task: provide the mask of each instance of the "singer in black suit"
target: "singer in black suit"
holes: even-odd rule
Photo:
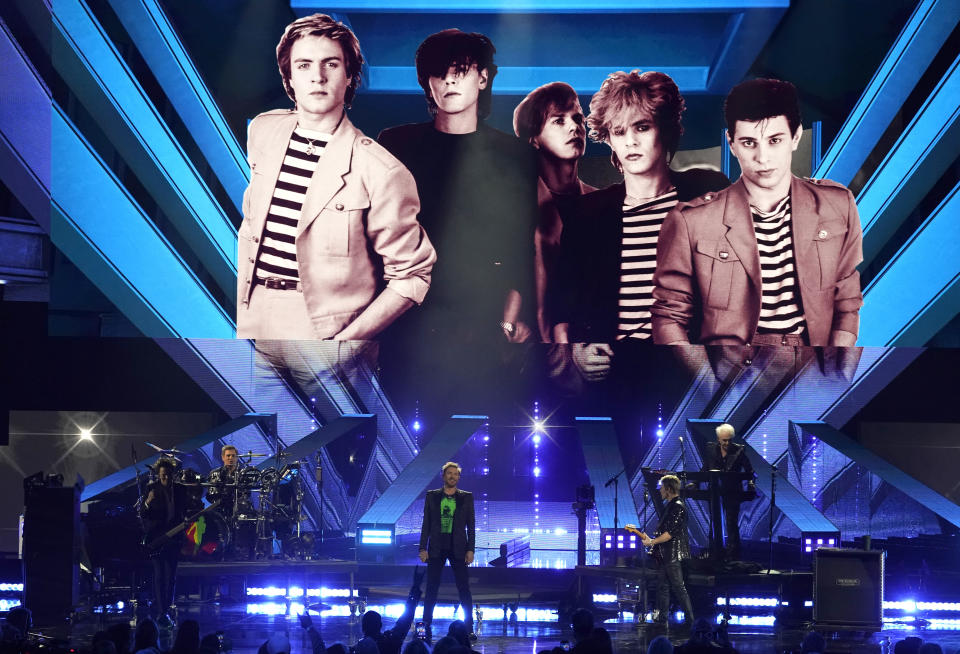
[[[475,541],[475,517],[473,494],[456,488],[462,470],[456,462],[446,462],[442,469],[444,488],[427,491],[419,547],[420,560],[427,563],[427,578],[424,602],[423,620],[427,631],[427,640],[432,641],[432,630],[431,625],[443,568],[446,561],[450,561],[464,614],[471,640],[477,640],[473,630],[473,608],[467,569],[474,559]]]
[[[719,470],[727,472],[743,472],[749,474],[751,478],[748,483],[748,490],[754,490],[754,482],[755,474],[745,450],[745,446],[731,442],[736,432],[732,425],[724,423],[716,428],[717,441],[707,446],[704,461],[703,470]],[[726,537],[727,555],[732,559],[738,559],[740,554],[740,538],[738,522],[740,507],[740,492],[722,492],[722,502]]]

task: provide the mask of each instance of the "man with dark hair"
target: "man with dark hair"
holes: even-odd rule
[[[162,457],[154,464],[153,469],[156,479],[147,486],[147,495],[141,507],[141,516],[145,532],[145,543],[151,543],[162,537],[168,531],[182,522],[186,516],[188,499],[183,486],[173,482],[177,466],[176,460]],[[176,572],[181,544],[179,539],[174,538],[162,544],[151,556],[153,568],[154,600],[151,610],[153,616],[166,625],[173,624],[169,614],[173,605]]]
[[[427,491],[424,506],[424,514],[419,544],[419,559],[427,564],[427,578],[424,602],[423,619],[428,642],[432,641],[432,619],[442,573],[445,562],[449,560],[453,571],[462,609],[471,640],[477,640],[473,628],[473,607],[467,568],[473,563],[475,548],[475,517],[473,494],[457,488],[462,468],[453,461],[444,464],[442,468],[443,488]]]
[[[694,342],[723,345],[852,346],[856,343],[862,297],[857,266],[862,260],[862,231],[853,195],[844,186],[828,180],[801,179],[791,174],[792,157],[801,137],[799,101],[792,83],[769,79],[755,79],[735,86],[724,103],[728,143],[743,172],[739,181],[722,192],[706,194],[673,210],[665,220],[658,246],[653,309],[655,342],[665,344]]]
[[[609,75],[591,101],[587,122],[591,139],[611,146],[611,161],[624,178],[624,182],[584,196],[573,205],[565,222],[558,282],[558,323],[554,331],[559,342],[604,343],[627,339],[649,339],[651,331],[649,306],[652,302],[652,273],[656,266],[656,242],[664,216],[676,203],[691,199],[705,191],[724,187],[728,182],[720,172],[699,168],[678,172],[669,168],[683,132],[681,116],[686,104],[674,81],[666,74],[654,71],[625,73],[620,70]]]
[[[754,471],[745,450],[745,446],[732,442],[736,432],[732,425],[725,423],[716,428],[717,441],[707,445],[702,471],[717,470],[728,472],[742,472],[752,476],[748,483],[748,490],[755,490]],[[741,498],[742,484],[740,488],[723,489],[722,502],[724,522],[726,534],[726,553],[731,559],[738,559],[740,552],[740,539],[738,522]]]
[[[537,325],[541,342],[552,342],[553,319],[546,304],[549,285],[553,282],[560,251],[560,241],[563,225],[557,204],[597,189],[578,179],[578,164],[585,151],[585,119],[575,90],[564,82],[551,82],[532,91],[515,108],[513,120],[514,132],[520,139],[529,143],[537,152],[539,177],[537,187],[537,196],[540,213],[534,239],[535,253],[535,285]]]
[[[565,212],[554,302],[556,323],[553,334],[558,343],[572,342],[572,358],[581,376],[588,381],[602,380],[611,368],[614,351],[610,344],[615,341],[649,340],[651,333],[652,275],[657,264],[656,243],[665,214],[676,204],[728,185],[725,175],[702,167],[677,172],[669,167],[679,146],[685,102],[675,82],[663,72],[612,72],[591,100],[588,121],[590,139],[610,146],[611,160],[625,181],[576,199]]]
[[[439,259],[433,275],[430,300],[417,312],[417,337],[435,349],[437,342],[460,345],[472,342],[489,359],[489,349],[505,342],[521,342],[530,337],[530,330],[521,318],[525,307],[532,313],[533,232],[536,224],[536,165],[530,147],[482,122],[490,112],[492,85],[497,72],[494,46],[485,35],[450,29],[429,36],[419,47],[415,57],[418,80],[423,89],[432,120],[427,123],[404,125],[383,130],[379,142],[409,168],[415,179],[421,202],[420,221],[436,247]]]
[[[671,589],[684,611],[684,623],[690,626],[694,620],[692,604],[686,589],[683,576],[683,562],[691,558],[687,528],[687,514],[685,506],[679,497],[680,479],[674,475],[664,475],[660,480],[659,487],[661,498],[667,502],[656,532],[653,538],[642,533],[641,538],[644,547],[654,547],[660,561],[658,577],[657,601],[658,607],[658,622],[664,626],[669,624],[670,595]]]
[[[296,107],[292,110],[273,110],[257,116],[249,125],[248,141],[251,181],[243,200],[244,219],[238,234],[238,338],[372,340],[410,307],[423,301],[430,284],[430,273],[436,254],[416,218],[419,206],[415,183],[403,164],[353,126],[345,114],[360,83],[363,60],[356,37],[346,26],[321,13],[291,22],[277,46],[277,62],[285,90]]]

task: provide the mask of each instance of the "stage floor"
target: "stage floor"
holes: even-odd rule
[[[212,604],[182,603],[179,609],[179,620],[192,619],[199,621],[201,634],[223,630],[235,654],[255,653],[269,636],[278,631],[285,631],[290,635],[293,653],[310,653],[309,641],[295,616],[248,614],[245,605],[220,606]],[[568,630],[560,629],[556,622],[511,624],[500,621],[484,621],[479,630],[480,640],[472,647],[482,654],[532,654],[553,648],[563,640],[573,638]],[[775,632],[772,628],[731,627],[731,640],[740,654],[775,654],[799,652],[803,633],[798,631]],[[895,643],[909,635],[918,635],[926,641],[939,643],[947,653],[952,654],[960,645],[960,632],[912,632],[898,630],[877,633],[867,642],[852,644],[831,643],[826,652],[838,652],[892,654]],[[651,629],[642,629],[632,622],[611,620],[602,625],[611,633],[616,653],[644,653],[651,638],[664,632]],[[324,617],[320,626],[326,644],[341,643],[353,646],[360,637],[359,619],[347,617]],[[97,629],[132,616],[127,614],[109,615],[88,617],[74,625],[74,644],[83,646]],[[450,620],[434,620],[434,634],[437,639],[446,632]],[[686,634],[672,633],[667,635],[676,645],[685,642]],[[386,626],[393,626],[394,620],[386,619]],[[168,631],[165,638],[172,638]]]

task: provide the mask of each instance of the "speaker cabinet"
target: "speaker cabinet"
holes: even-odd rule
[[[23,533],[24,603],[33,612],[34,620],[41,624],[55,623],[67,617],[78,602],[79,572],[79,506],[80,490],[72,486],[31,488],[26,490]]]
[[[815,551],[814,566],[813,618],[815,625],[869,631],[879,631],[882,627],[882,612],[884,589],[885,551],[822,548]]]

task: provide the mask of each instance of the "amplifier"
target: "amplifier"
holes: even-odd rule
[[[885,551],[829,548],[820,548],[815,551],[814,560],[813,619],[815,626],[829,626],[834,628],[869,631],[879,631],[882,627],[882,613],[884,586]]]

